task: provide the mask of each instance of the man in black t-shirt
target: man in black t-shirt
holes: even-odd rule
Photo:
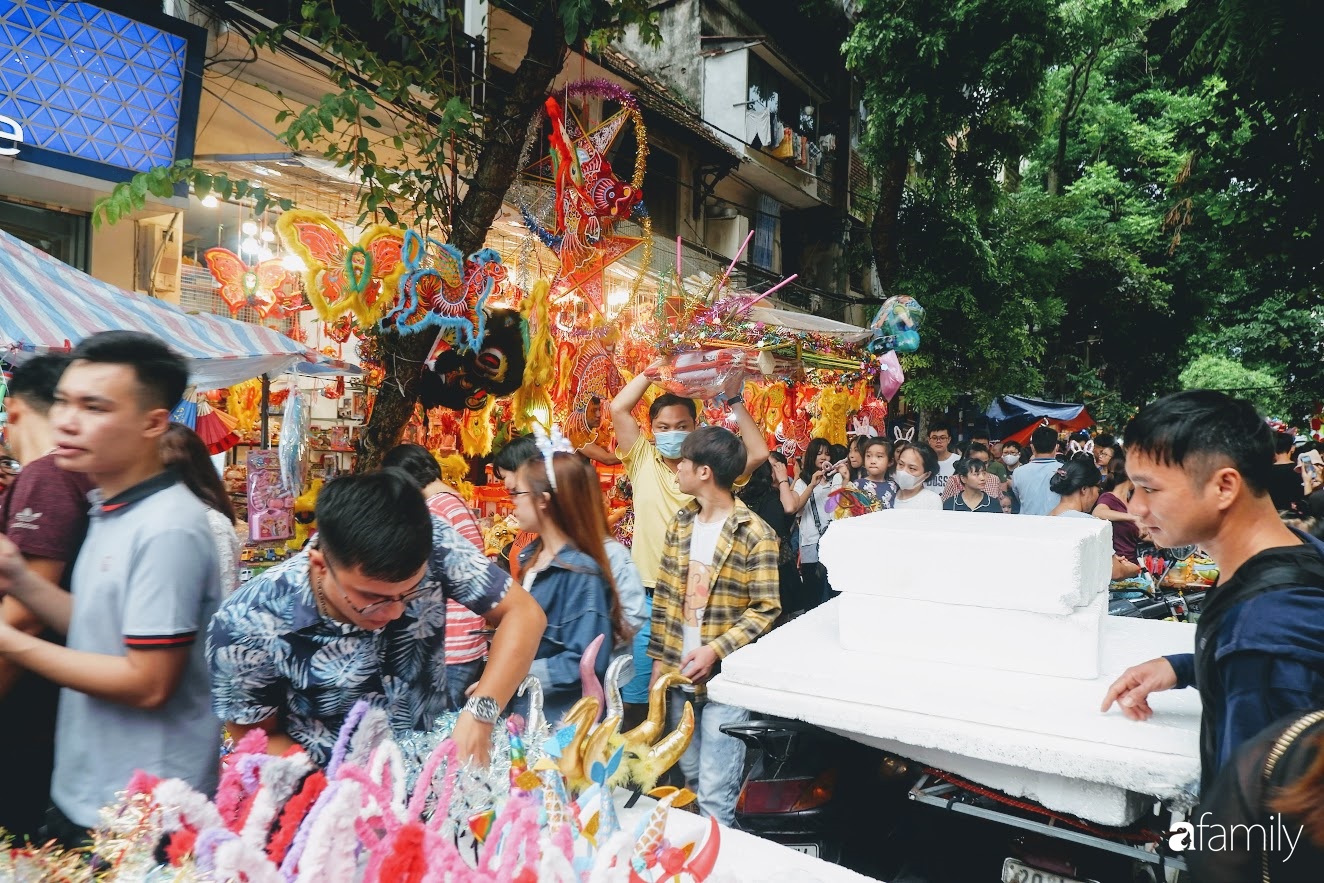
[[[55,463],[53,437],[49,417],[57,384],[69,360],[63,355],[43,355],[31,359],[15,369],[8,391],[9,435],[21,470],[0,502],[0,530],[19,548],[31,570],[67,590],[74,564],[88,526],[90,480],[84,475],[65,471]],[[0,721],[24,721],[23,726],[0,726],[0,757],[22,760],[11,764],[0,804],[0,826],[18,836],[35,836],[48,806],[59,686],[0,658]],[[59,634],[43,632],[37,619],[13,597],[4,597],[0,607],[5,623],[58,642]]]
[[[1291,459],[1296,437],[1290,432],[1273,432],[1275,457],[1268,481],[1267,488],[1274,505],[1278,511],[1303,512],[1304,498],[1304,485],[1301,477]]]

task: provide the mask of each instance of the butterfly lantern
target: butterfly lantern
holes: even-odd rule
[[[303,298],[296,276],[285,269],[279,260],[264,260],[251,267],[238,255],[228,249],[217,247],[205,250],[203,257],[211,274],[220,287],[219,293],[234,317],[245,306],[251,307],[264,319],[273,314],[279,317],[293,314],[303,308]]]
[[[305,263],[304,283],[309,301],[321,319],[330,324],[344,316],[350,316],[361,327],[373,326],[395,303],[397,294],[383,283],[400,265],[405,233],[399,229],[379,224],[372,225],[363,231],[357,242],[351,242],[339,225],[327,215],[317,211],[296,209],[284,213],[275,225],[285,247],[297,254]]]

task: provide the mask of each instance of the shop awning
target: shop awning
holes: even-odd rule
[[[1093,425],[1095,421],[1082,404],[1051,402],[1015,396],[1004,396],[995,400],[986,413],[989,424],[990,437],[1016,441],[1024,445],[1038,425],[1049,425],[1056,429],[1070,431],[1087,428]]]
[[[128,292],[86,274],[0,230],[0,359],[16,364],[37,353],[67,350],[89,335],[106,330],[130,330],[150,333],[164,340],[190,360],[191,384],[200,390],[220,388],[265,374],[273,376],[287,372],[324,376],[359,375],[358,367],[323,355],[271,329],[209,314],[189,314],[166,302]]]

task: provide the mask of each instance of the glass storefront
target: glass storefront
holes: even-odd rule
[[[88,271],[90,219],[87,215],[11,202],[0,199],[0,229],[82,271]]]

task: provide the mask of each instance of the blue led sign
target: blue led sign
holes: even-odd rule
[[[56,0],[0,0],[0,113],[22,124],[23,144],[18,158],[115,180],[192,155],[205,31],[157,12],[134,12],[131,18],[114,10],[115,3],[94,4]]]

